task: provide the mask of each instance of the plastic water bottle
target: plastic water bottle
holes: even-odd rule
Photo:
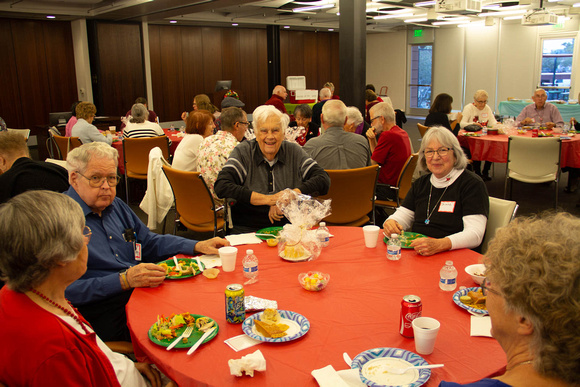
[[[258,258],[254,255],[253,250],[249,249],[246,252],[246,256],[242,259],[243,271],[245,277],[250,279],[258,276]]]
[[[170,131],[175,131],[175,126],[172,124],[170,127]]]
[[[399,238],[399,235],[395,233],[392,233],[387,245],[387,258],[390,260],[399,260],[401,257],[401,242]]]
[[[327,247],[329,243],[330,234],[325,222],[320,222],[319,227],[316,232],[316,235],[322,247]]]
[[[440,279],[439,286],[442,290],[447,291],[451,291],[455,290],[457,285],[456,280],[458,272],[454,266],[452,261],[446,261],[445,265],[440,271]]]
[[[488,130],[487,126],[487,122],[485,122],[482,127],[482,133],[483,135],[487,135]]]

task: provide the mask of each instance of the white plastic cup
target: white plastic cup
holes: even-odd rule
[[[116,126],[109,126],[109,131],[112,135],[116,133]]]
[[[235,270],[236,259],[238,250],[236,247],[230,246],[226,246],[218,249],[219,255],[221,259],[222,263],[222,268],[224,272],[231,272]]]
[[[376,247],[380,229],[380,227],[375,225],[368,225],[363,227],[363,231],[365,243],[366,248],[374,248]]]
[[[412,322],[413,331],[414,333],[415,349],[418,354],[428,355],[433,352],[436,339],[440,327],[440,323],[435,319],[428,317],[417,317]]]

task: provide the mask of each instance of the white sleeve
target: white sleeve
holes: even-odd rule
[[[451,250],[465,248],[470,248],[470,249],[478,247],[482,242],[486,229],[487,217],[484,215],[468,215],[463,217],[463,223],[464,227],[463,231],[453,234],[447,237],[451,240],[452,246]]]
[[[473,122],[471,111],[472,113],[471,107],[470,109],[471,104],[469,104],[464,107],[464,109],[462,113],[462,119],[460,123],[460,127],[463,128]]]
[[[497,119],[496,121],[495,116],[489,105],[486,105],[486,107],[489,112],[488,128],[489,126],[494,127],[497,123]]]
[[[412,225],[414,220],[414,211],[408,209],[402,206],[400,206],[395,213],[389,216],[387,220],[392,219],[398,222],[402,226],[404,230],[411,230]]]

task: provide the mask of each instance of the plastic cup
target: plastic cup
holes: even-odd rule
[[[238,250],[236,247],[229,246],[225,246],[218,249],[219,255],[221,259],[222,263],[222,268],[224,272],[231,272],[235,270],[236,259]]]
[[[113,136],[116,132],[116,126],[109,126],[109,131]]]
[[[363,227],[363,231],[365,243],[366,248],[374,248],[376,247],[380,229],[380,227],[375,225],[368,225]]]
[[[440,323],[435,319],[428,317],[419,317],[412,320],[412,325],[414,334],[415,348],[418,354],[428,355],[433,352],[436,339],[440,327]]]

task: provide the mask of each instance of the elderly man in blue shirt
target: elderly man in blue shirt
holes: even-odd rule
[[[86,219],[86,225],[92,230],[92,237],[88,247],[89,253],[86,273],[66,289],[66,296],[91,324],[97,335],[105,341],[131,341],[126,323],[125,306],[134,287],[158,287],[165,278],[165,271],[153,263],[177,254],[192,254],[197,253],[216,254],[219,247],[230,244],[225,239],[215,238],[204,241],[197,241],[171,235],[161,235],[151,232],[128,206],[116,196],[116,186],[120,180],[117,174],[118,152],[106,143],[92,142],[75,149],[69,153],[67,160],[70,188],[65,193],[80,204]]]

